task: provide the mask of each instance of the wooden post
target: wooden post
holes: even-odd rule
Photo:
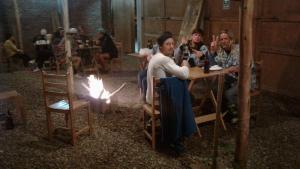
[[[138,49],[134,49],[137,50],[134,52],[138,52],[142,47],[142,15],[143,15],[142,13],[143,9],[141,8],[143,8],[142,4],[142,0],[137,0],[136,3],[136,21],[137,25],[136,29],[137,33],[137,37]]]
[[[62,0],[63,14],[63,18],[64,32],[65,46],[66,54],[67,72],[69,73],[71,80],[70,79],[72,88],[73,90],[73,72],[71,56],[71,42],[69,38],[70,35],[67,35],[67,33],[69,30],[69,17],[68,4],[68,0]]]
[[[23,44],[22,31],[20,19],[19,7],[18,6],[17,0],[13,0],[14,10],[15,8],[14,12],[15,11],[16,24],[17,28],[17,34],[19,43],[20,47],[19,45],[20,49],[24,50],[23,49]]]
[[[218,76],[218,82],[217,99],[216,115],[216,119],[214,127],[214,131],[213,146],[213,162],[212,169],[217,169],[218,167],[218,153],[219,139],[220,131],[221,115],[222,117],[221,110],[222,99],[224,84],[224,75],[223,73]]]
[[[236,164],[235,168],[244,169],[247,167],[248,143],[249,130],[250,110],[250,93],[251,71],[251,62],[253,54],[253,30],[254,8],[254,0],[241,0],[240,9],[240,61],[239,84],[239,121],[238,126],[239,124],[236,143],[235,160]]]

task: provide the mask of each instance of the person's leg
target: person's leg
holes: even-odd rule
[[[145,76],[142,80],[142,85],[141,89],[142,88],[143,95],[143,99],[146,103],[146,99],[147,85],[147,76]]]
[[[28,63],[30,59],[29,56],[23,53],[18,53],[20,54],[16,54],[16,57],[22,59],[23,63],[24,66],[27,67],[28,67]]]
[[[111,58],[110,57],[108,53],[100,53],[98,57],[99,63],[104,71],[108,70],[106,68],[106,67],[105,63],[107,59]]]
[[[72,58],[72,62],[74,70],[74,74],[78,73],[81,62],[81,58],[78,56],[73,56]]]
[[[227,110],[229,114],[229,120],[230,118],[232,123],[236,123],[238,120],[237,115],[238,115],[237,111],[237,107],[238,93],[237,94],[238,90],[238,86],[237,83],[232,86],[232,87],[227,89],[224,94],[227,101]]]
[[[230,88],[228,88],[225,92],[225,96],[227,100],[227,104],[230,105],[237,105],[237,96],[238,88],[237,84],[235,84]]]
[[[37,67],[38,69],[42,69],[44,60],[43,57],[43,52],[39,51],[37,53],[36,64],[37,62]]]
[[[140,70],[138,73],[137,80],[138,78],[138,87],[141,88],[142,86],[142,82],[143,78],[147,76],[147,70],[146,69],[144,70]]]

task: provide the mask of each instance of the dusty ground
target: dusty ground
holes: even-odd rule
[[[42,87],[40,74],[27,71],[20,71],[12,73],[0,73],[0,86],[4,85],[16,90],[24,96],[26,102],[25,106],[28,121],[26,125],[18,125],[12,130],[0,129],[0,168],[23,168],[99,168],[179,168],[210,168],[212,161],[212,141],[213,123],[202,125],[200,129],[203,134],[201,139],[196,135],[185,141],[186,153],[175,159],[167,148],[156,151],[151,150],[149,143],[145,140],[142,132],[141,111],[141,104],[136,83],[136,72],[134,63],[125,63],[126,72],[103,75],[105,86],[110,90],[117,89],[124,81],[128,85],[113,100],[110,111],[103,113],[93,113],[94,127],[94,136],[84,136],[80,137],[77,145],[73,147],[64,141],[67,137],[61,137],[48,142],[46,138],[47,132],[45,114],[41,91]],[[298,169],[300,165],[300,113],[299,100],[268,93],[263,94],[262,110],[259,115],[256,124],[250,129],[249,152],[249,159],[248,166],[252,169]],[[234,156],[236,127],[228,123],[228,131],[222,133],[220,141],[220,168],[232,168],[232,163]],[[63,122],[59,116],[54,116],[57,126]],[[7,103],[1,103],[1,111],[6,111]],[[83,80],[76,79],[77,87],[81,84]],[[15,116],[15,121],[19,118]]]

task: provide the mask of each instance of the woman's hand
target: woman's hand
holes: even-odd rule
[[[187,37],[183,36],[185,37],[182,37],[181,42],[181,44],[187,44],[188,42]]]
[[[181,64],[181,66],[185,66],[189,67],[188,61],[187,60],[183,60]]]

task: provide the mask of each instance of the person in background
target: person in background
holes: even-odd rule
[[[233,38],[233,34],[227,30],[222,30],[219,35],[217,37],[213,35],[213,41],[211,42],[210,53],[210,59],[211,65],[217,64],[223,68],[229,68],[230,73],[225,76],[224,91],[225,98],[226,104],[228,109],[230,109],[230,114],[233,116],[232,121],[233,123],[236,122],[237,109],[236,107],[237,103],[238,83],[239,60],[240,56],[239,46],[238,44],[234,44]]]
[[[65,53],[64,44],[63,45],[64,41],[64,29],[62,27],[58,27],[54,33],[53,34],[52,45],[53,53],[55,57],[55,61],[57,61],[59,58],[64,57]]]
[[[35,37],[33,41],[37,56],[36,60],[37,64],[37,67],[32,71],[36,72],[42,69],[43,67],[44,62],[50,58],[50,57],[54,57],[52,50],[51,44],[49,38],[48,40],[46,36],[47,34],[47,30],[43,28],[43,29],[40,30],[40,34]]]
[[[138,73],[137,80],[138,78],[138,86],[141,90],[143,100],[144,102],[146,98],[147,84],[147,74],[148,64],[153,55],[157,53],[158,49],[154,49],[155,48],[159,46],[155,45],[154,44],[154,48],[153,48],[153,45],[151,49],[149,48],[144,48],[140,49],[139,54],[143,59],[143,61],[141,69]]]
[[[118,56],[118,51],[113,40],[110,35],[106,33],[104,29],[98,29],[97,38],[99,39],[100,51],[97,55],[97,59],[102,68],[102,71],[106,73],[108,70],[106,64],[106,60],[110,60],[113,58],[119,57]]]
[[[65,45],[65,40],[63,35],[64,31],[62,28],[58,28],[58,30],[55,36],[56,38],[53,39],[53,43],[52,43],[55,53],[54,51],[57,61],[61,64],[66,64]],[[71,57],[74,73],[75,77],[80,78],[82,77],[78,74],[81,63],[81,59],[77,52],[78,48],[78,46],[76,42],[76,38],[78,35],[77,29],[73,28],[70,28],[69,32],[72,32],[70,36],[71,46]]]
[[[24,67],[28,67],[28,63],[30,59],[31,58],[20,49],[17,48],[16,43],[15,37],[11,34],[10,33],[6,35],[6,39],[3,45],[3,49],[4,55],[6,58],[8,62],[8,69],[9,73],[11,71],[11,67],[12,61],[16,58],[22,59]]]
[[[81,43],[91,43],[89,41],[89,37],[88,37],[84,27],[81,25],[79,25],[78,28],[78,32],[77,39],[79,39],[83,42]]]
[[[208,49],[206,45],[204,44],[203,39],[203,35],[204,33],[202,29],[198,28],[192,31],[192,35],[190,40],[187,40],[186,37],[183,37],[181,41],[181,45],[175,50],[175,60],[177,64],[180,64],[184,58],[185,59],[189,61],[190,66],[203,66],[205,58],[205,57],[208,53]]]

